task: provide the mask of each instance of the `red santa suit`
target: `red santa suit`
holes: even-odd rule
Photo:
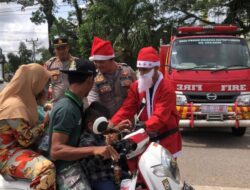
[[[139,120],[145,122],[147,132],[157,132],[158,135],[165,133],[170,130],[178,127],[179,117],[176,108],[176,95],[171,83],[164,79],[163,80],[163,76],[159,71],[159,76],[153,88],[152,102],[151,104],[150,97],[150,93],[148,89],[146,92],[138,93],[138,82],[136,81],[132,84],[128,93],[127,97],[123,103],[122,107],[118,111],[112,118],[111,120],[115,125],[123,120],[128,119],[133,119],[135,114],[139,112],[142,100],[144,97],[146,100],[146,105],[143,110],[140,116]],[[179,154],[182,146],[181,135],[178,129],[178,131],[166,137],[161,139],[159,143],[164,147],[170,151],[175,158]]]

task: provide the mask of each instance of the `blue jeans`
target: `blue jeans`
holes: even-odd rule
[[[109,179],[104,179],[106,180],[93,180],[91,183],[92,189],[95,190],[117,190],[117,186],[115,185],[114,181],[113,181]]]

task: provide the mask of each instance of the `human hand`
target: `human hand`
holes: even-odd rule
[[[116,133],[113,133],[105,135],[106,144],[111,145],[113,143],[118,141],[119,137],[120,136]]]
[[[131,129],[132,127],[132,123],[129,119],[125,119],[127,120],[124,120],[119,123],[114,127],[118,129],[121,131],[125,129]]]
[[[44,106],[44,110],[47,111],[52,109],[52,107],[53,107],[51,103],[46,103]]]
[[[108,159],[110,158],[116,161],[118,161],[119,157],[120,157],[118,153],[116,151],[112,146],[109,145],[107,146],[94,147],[94,155],[98,155],[103,157],[104,159]]]

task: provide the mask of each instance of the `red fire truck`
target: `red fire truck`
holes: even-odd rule
[[[250,55],[246,40],[237,36],[238,27],[231,25],[221,25],[219,26],[186,26],[177,28],[176,34],[172,35],[170,44],[160,46],[161,64],[161,70],[164,74],[165,78],[173,83],[176,89],[177,103],[177,109],[181,115],[180,127],[228,127],[232,128],[232,133],[238,136],[245,135],[246,127],[250,127]]]

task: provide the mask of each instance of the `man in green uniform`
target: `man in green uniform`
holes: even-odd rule
[[[127,95],[127,92],[130,86],[136,79],[136,75],[134,71],[127,64],[123,63],[116,63],[114,60],[115,54],[110,42],[101,39],[97,37],[94,37],[92,47],[90,60],[94,62],[98,70],[98,73],[95,79],[95,83],[87,98],[89,103],[96,101],[99,101],[109,109],[111,116],[113,116],[116,111],[120,108],[123,102]]]
[[[94,77],[96,73],[95,66],[92,62],[79,59],[67,70],[60,70],[68,75],[69,89],[65,93],[65,97],[59,100],[52,111],[49,129],[50,139],[50,158],[55,162],[57,174],[57,181],[59,190],[80,189],[85,190],[89,190],[90,188],[85,176],[78,162],[78,160],[90,155],[99,155],[104,157],[104,159],[111,158],[118,159],[119,155],[111,146],[87,147],[78,147],[81,133],[83,129],[82,123],[83,107],[82,99],[87,96],[94,82]]]

